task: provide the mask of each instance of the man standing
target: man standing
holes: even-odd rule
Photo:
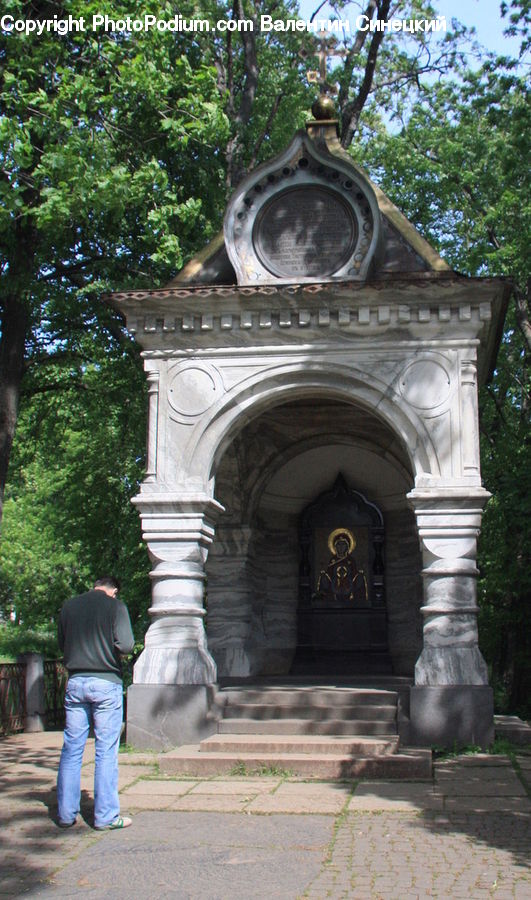
[[[95,582],[94,589],[68,600],[61,610],[58,627],[58,639],[69,675],[65,696],[66,722],[57,782],[58,824],[63,827],[74,825],[80,809],[80,785],[83,754],[91,722],[94,728],[95,744],[94,807],[94,824],[96,829],[118,829],[130,826],[131,819],[120,816],[118,792],[118,753],[123,713],[123,696],[121,656],[132,651],[134,640],[127,608],[118,598],[119,582],[111,577],[103,577]]]

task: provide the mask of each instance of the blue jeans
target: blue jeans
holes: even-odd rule
[[[58,820],[65,825],[75,821],[80,809],[80,785],[83,754],[91,723],[94,727],[95,743],[94,808],[94,823],[97,828],[115,822],[119,815],[118,782],[118,752],[123,713],[123,696],[122,685],[96,677],[74,676],[68,680],[65,697],[66,722],[57,782]]]

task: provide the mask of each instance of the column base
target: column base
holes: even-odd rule
[[[183,744],[196,743],[216,732],[218,720],[220,714],[215,702],[216,692],[216,685],[194,685],[134,684],[127,690],[127,712],[126,729],[127,743],[141,750],[167,750]]]
[[[488,671],[487,666],[479,649],[477,646],[424,647],[415,667],[415,686],[443,686],[447,687],[464,686],[488,686]]]
[[[203,647],[178,647],[156,648],[146,646],[134,666],[134,684],[167,685],[206,685],[215,683],[217,679],[216,665],[209,652]]]
[[[494,741],[493,692],[489,686],[469,685],[459,685],[455,686],[442,685],[438,686],[412,686],[410,692],[410,745],[425,747],[433,746],[450,749],[472,745],[487,749]]]

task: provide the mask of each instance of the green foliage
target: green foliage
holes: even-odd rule
[[[379,133],[354,148],[355,156],[367,165],[384,190],[406,216],[445,257],[454,269],[470,275],[508,275],[525,278],[527,271],[526,239],[531,229],[531,209],[525,201],[529,173],[524,162],[531,154],[531,111],[524,79],[510,73],[493,74],[488,67],[477,72],[464,72],[460,81],[438,83],[425,88],[408,121],[398,133],[390,135],[381,125]]]
[[[55,630],[51,630],[46,626],[22,629],[12,622],[7,622],[0,625],[0,662],[15,662],[19,655],[32,652],[41,654],[48,659],[56,659],[60,657]]]
[[[152,30],[141,34],[84,33],[28,35],[0,34],[1,81],[0,85],[0,298],[0,406],[7,391],[21,390],[21,410],[10,463],[0,551],[0,615],[28,629],[40,624],[51,628],[64,599],[85,588],[103,571],[119,576],[138,636],[144,634],[149,600],[148,561],[137,514],[130,504],[142,477],[145,436],[145,385],[137,348],[125,333],[122,321],[101,298],[106,290],[164,283],[218,228],[225,205],[225,149],[231,133],[246,131],[239,156],[274,152],[305,108],[297,54],[294,37],[259,37],[259,51],[270,58],[254,98],[252,119],[244,131],[238,123],[237,107],[245,78],[242,41]],[[132,11],[120,0],[104,3],[106,9],[69,0],[62,11],[55,6],[52,13],[87,17],[102,11],[117,19]],[[25,354],[22,386],[11,388],[4,362],[15,353]],[[230,16],[229,7],[211,0],[201,12],[213,21]],[[11,436],[0,412],[0,450],[9,456]],[[282,92],[274,135],[269,123],[273,91]],[[9,0],[4,11],[17,19],[26,16],[23,0]],[[170,17],[175,9],[148,1],[142,11]],[[12,337],[12,324],[21,308],[26,314],[25,330]],[[178,11],[183,17],[198,17],[198,7],[186,2]],[[223,79],[230,69],[230,82],[223,89]]]
[[[4,363],[20,352],[25,357],[20,416],[10,466],[0,553],[0,613],[27,628],[42,624],[50,628],[64,599],[86,588],[99,573],[112,572],[119,576],[137,633],[144,633],[149,602],[148,562],[137,515],[129,502],[141,479],[145,437],[145,387],[138,352],[118,317],[102,299],[103,291],[134,285],[151,286],[167,279],[218,224],[224,204],[223,167],[218,148],[228,135],[228,121],[220,103],[213,58],[199,52],[187,35],[179,37],[154,31],[140,35],[82,34],[0,35],[2,75],[0,82],[0,407],[10,391],[13,371]],[[89,17],[102,8],[67,0],[63,14]],[[9,0],[3,11],[22,19],[28,10],[21,0]],[[109,2],[104,11],[117,18],[131,11],[123,2]],[[1,453],[9,453],[10,438],[1,412]],[[21,308],[27,313],[26,333],[11,326]],[[164,14],[159,5],[148,1],[145,10]]]
[[[531,109],[526,83],[511,67],[490,60],[477,72],[463,72],[460,80],[430,86],[399,133],[391,134],[380,125],[377,135],[362,141],[353,150],[355,157],[365,162],[388,195],[455,269],[469,275],[511,276],[516,296],[510,308],[495,371],[481,395],[482,474],[486,488],[494,494],[484,516],[479,559],[480,644],[489,664],[498,712],[531,713],[531,641],[529,623],[531,592],[531,443],[529,420],[531,405],[530,346],[524,329],[530,318],[528,245],[531,232],[531,207],[528,201],[529,170],[527,163],[531,157]]]
[[[145,389],[143,375],[134,355],[113,356],[91,343],[93,361],[59,373],[66,380],[63,390],[34,394],[31,404],[24,407],[19,422],[13,462],[14,475],[6,493],[3,540],[0,549],[0,606],[2,614],[29,628],[42,623],[53,624],[59,608],[67,597],[87,589],[100,574],[115,573],[122,583],[121,594],[128,605],[134,626],[139,636],[144,630],[149,589],[147,552],[141,539],[139,519],[129,500],[137,492],[142,473],[145,432]]]

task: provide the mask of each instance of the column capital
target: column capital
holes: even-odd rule
[[[208,493],[200,490],[166,491],[157,486],[157,490],[144,489],[132,498],[131,502],[138,507],[140,514],[149,513],[182,513],[199,512],[216,516],[224,511],[224,507]]]
[[[415,488],[407,494],[407,499],[415,512],[424,512],[434,514],[438,514],[455,511],[461,514],[467,511],[472,512],[477,511],[482,512],[491,495],[485,488],[472,486],[468,487],[460,485],[454,486],[449,484],[430,487],[423,487]]]

